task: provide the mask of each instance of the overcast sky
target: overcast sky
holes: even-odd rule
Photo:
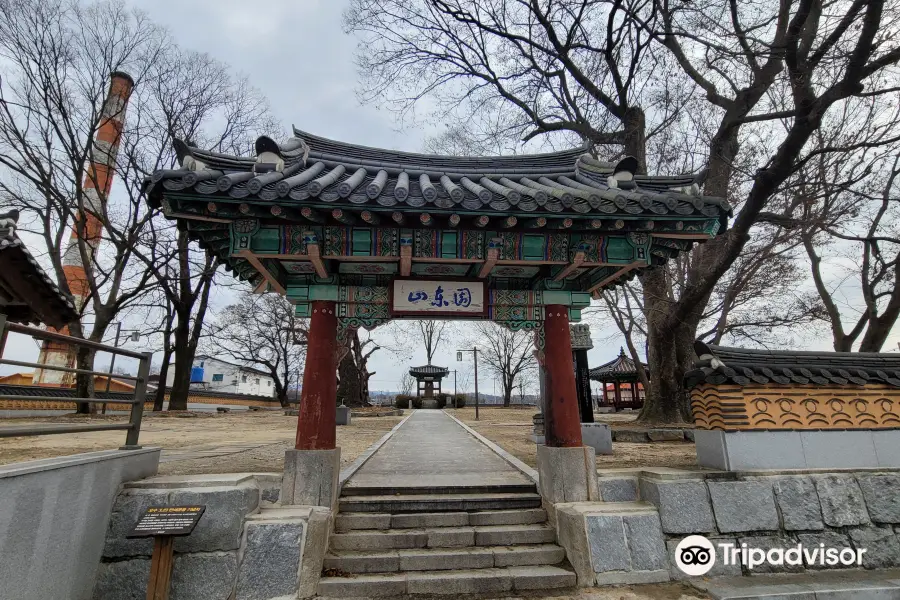
[[[209,54],[247,75],[269,100],[274,114],[283,124],[285,136],[289,135],[291,125],[330,138],[367,145],[407,151],[420,151],[426,136],[439,130],[440,123],[399,131],[392,114],[372,106],[360,106],[355,91],[357,77],[353,57],[356,41],[341,30],[341,14],[347,3],[343,0],[272,0],[256,3],[243,0],[133,0],[132,4],[148,13],[155,21],[169,28],[181,46]],[[377,372],[370,385],[373,390],[394,390],[410,363],[425,364],[424,352],[409,361],[398,361],[386,352],[378,352],[370,359],[370,369]],[[589,353],[591,367],[615,358],[622,343],[613,330],[594,324],[595,349]],[[7,356],[15,353],[22,360],[35,360],[38,352],[32,341],[11,336]],[[809,348],[829,349],[831,337],[826,333],[797,339],[798,344]],[[433,362],[455,368],[455,344],[441,349]],[[228,301],[228,294],[217,293],[213,303],[219,308]],[[492,392],[493,382],[482,373],[482,391]],[[897,342],[891,341],[884,348],[891,351]],[[98,367],[106,364],[106,358],[98,357]],[[0,373],[8,373],[12,369],[0,367]],[[376,340],[385,333],[376,330]]]

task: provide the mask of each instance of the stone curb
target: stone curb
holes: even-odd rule
[[[503,460],[522,473],[537,485],[539,482],[539,478],[537,470],[533,469],[523,462],[504,450],[446,411],[442,410],[444,414],[452,419],[465,430],[483,444],[503,459]]]
[[[387,433],[374,443],[361,455],[349,465],[340,472],[338,487],[338,495],[346,483],[374,454],[378,450],[399,430],[413,414],[413,410],[403,420],[396,425]]]

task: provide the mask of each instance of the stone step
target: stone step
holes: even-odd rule
[[[495,546],[457,548],[427,548],[415,549],[360,551],[333,551],[325,557],[324,568],[355,574],[386,573],[402,571],[430,571],[525,566],[556,565],[565,560],[565,550],[554,544],[539,544],[533,545]]]
[[[575,586],[576,578],[574,573],[563,568],[552,566],[528,566],[469,570],[431,571],[418,571],[390,574],[358,575],[350,577],[323,577],[319,582],[317,592],[320,597],[343,598],[370,598],[422,594],[439,595],[486,594],[516,591],[566,588]]]
[[[356,551],[422,548],[439,548],[535,544],[555,543],[555,529],[545,524],[532,524],[530,525],[511,525],[464,527],[444,527],[420,529],[399,529],[354,531],[346,533],[337,533],[331,536],[331,549],[336,550]]]
[[[341,497],[361,496],[425,495],[470,494],[517,493],[537,493],[536,485],[532,483],[524,483],[519,485],[507,484],[491,484],[472,486],[355,486],[351,482],[342,488]]]
[[[405,514],[375,513],[346,513],[338,514],[335,520],[335,531],[339,533],[360,530],[381,530],[402,528],[479,526],[500,525],[534,524],[547,522],[547,514],[542,508],[490,511],[464,512],[413,513]]]
[[[377,496],[358,496],[340,497],[339,502],[339,513],[363,512],[372,513],[404,513],[489,511],[534,508],[541,508],[541,495],[534,493],[492,493],[490,494],[453,494],[439,495],[415,494],[396,496],[387,495]]]

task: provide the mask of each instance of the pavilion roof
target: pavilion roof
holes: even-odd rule
[[[689,388],[703,383],[715,384],[730,383],[742,386],[773,383],[784,384],[848,385],[885,384],[900,387],[900,354],[850,352],[778,351],[722,347],[697,341],[693,347],[699,358],[694,368],[684,376]]]
[[[288,215],[287,211],[305,206],[308,210],[335,212],[325,216],[345,223],[345,212],[370,217],[373,211],[409,210],[466,216],[539,217],[565,223],[570,230],[587,229],[614,227],[617,217],[676,218],[694,217],[719,218],[724,231],[731,208],[724,199],[700,195],[699,187],[704,175],[654,176],[635,174],[637,162],[629,157],[615,163],[602,161],[590,155],[585,147],[545,154],[493,157],[440,156],[392,151],[334,141],[294,129],[293,136],[282,144],[264,136],[255,141],[256,156],[235,156],[206,151],[182,142],[176,142],[181,168],[156,171],[148,181],[147,191],[151,204],[158,206],[166,195],[193,194],[214,201],[218,199],[243,202],[233,216],[261,216],[249,204],[267,205],[266,216]]]
[[[620,354],[613,360],[597,367],[589,370],[589,377],[594,380],[599,381],[623,380],[636,379],[637,375],[637,371],[635,363],[624,351],[620,346]],[[649,368],[647,364],[642,363],[645,369]]]
[[[409,373],[414,376],[438,376],[443,377],[449,375],[449,368],[443,367],[428,364],[428,365],[414,367],[410,367]]]
[[[15,210],[0,215],[0,297],[6,296],[5,304],[0,304],[0,312],[5,313],[9,321],[27,324],[43,323],[59,328],[79,317],[71,298],[60,290],[54,281],[50,278],[32,255],[16,232],[19,213]]]

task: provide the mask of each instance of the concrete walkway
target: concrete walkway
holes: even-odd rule
[[[534,483],[463,429],[451,418],[439,410],[417,410],[394,434],[347,482],[344,489],[381,487],[410,488],[432,488],[444,486],[467,487],[529,485]]]

